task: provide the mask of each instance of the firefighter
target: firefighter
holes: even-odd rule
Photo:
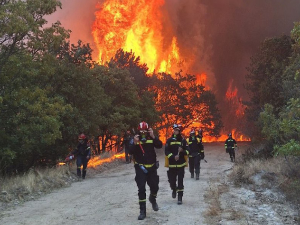
[[[182,130],[182,126],[179,124],[174,124],[173,127],[173,134],[167,141],[165,147],[165,155],[167,156],[168,160],[168,165],[169,169],[167,172],[168,180],[170,184],[170,186],[172,190],[172,197],[176,199],[176,194],[178,194],[178,205],[182,204],[182,198],[184,189],[183,180],[185,171],[185,167],[187,166],[186,158],[185,158],[189,153],[189,149],[186,141],[182,136],[181,134]],[[178,178],[178,182],[177,184],[177,180]]]
[[[133,156],[135,172],[136,172],[135,180],[138,187],[138,192],[140,211],[140,215],[138,216],[138,220],[143,220],[146,216],[146,181],[150,189],[149,201],[152,205],[153,210],[156,211],[159,209],[156,201],[157,193],[159,189],[159,176],[157,175],[158,163],[156,155],[155,148],[162,148],[162,141],[160,141],[158,137],[154,135],[152,127],[151,129],[146,122],[141,122],[138,128],[138,132],[131,141],[130,144],[129,153]]]
[[[87,139],[86,135],[82,133],[78,136],[78,140],[79,142],[76,149],[72,151],[72,153],[70,154],[77,156],[76,162],[77,166],[77,176],[80,178],[85,179],[86,175],[86,170],[88,162],[91,157],[91,149]],[[81,172],[81,166],[83,167]]]
[[[127,130],[122,143],[121,146],[123,148],[125,148],[125,159],[127,164],[130,163],[131,163],[132,157],[133,156],[129,155],[129,145],[130,141],[132,138],[130,130]]]
[[[226,153],[229,153],[231,161],[231,162],[235,162],[235,147],[237,147],[237,145],[236,140],[232,138],[232,134],[230,133],[228,134],[228,138],[225,142],[225,145]]]
[[[195,131],[193,128],[190,132],[190,135],[188,139],[187,138],[187,143],[189,147],[189,170],[191,174],[191,178],[194,178],[194,173],[196,173],[196,180],[199,180],[200,170],[200,160],[203,159],[204,159],[204,150],[203,146],[202,141],[198,135],[197,137]]]

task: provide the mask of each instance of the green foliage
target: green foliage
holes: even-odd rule
[[[282,145],[276,145],[274,148],[275,154],[282,155],[287,155],[300,156],[300,142],[293,139],[289,141],[286,144]]]
[[[299,140],[300,142],[300,99],[291,99],[287,104],[287,106],[280,112],[279,117],[276,117],[273,111],[273,107],[268,104],[265,105],[264,110],[260,115],[260,121],[262,125],[262,132],[268,141],[274,144],[274,150],[276,154],[293,155],[300,155]]]
[[[141,64],[140,61],[140,57],[136,57],[132,51],[131,52],[127,52],[122,49],[119,49],[109,63],[109,67],[114,67],[115,64],[118,68],[119,68],[128,70],[133,79],[135,84],[141,89],[139,90],[146,90],[147,87],[149,83],[149,78],[147,75],[148,68],[146,64]]]
[[[275,115],[274,114],[274,108],[272,105],[268,104],[267,103],[264,107],[264,112],[263,110],[260,114],[259,121],[261,123],[262,127],[262,134],[264,134],[267,140],[273,142],[277,142],[279,139],[279,123]]]
[[[248,74],[246,77],[246,83],[245,87],[248,91],[251,100],[247,104],[246,115],[248,122],[248,128],[251,129],[250,134],[252,138],[262,141],[263,136],[260,129],[259,116],[263,109],[265,104],[269,104],[273,106],[273,112],[276,118],[277,117],[282,107],[286,104],[286,100],[284,90],[284,83],[286,80],[286,76],[284,76],[284,72],[289,64],[290,62],[290,57],[293,55],[291,38],[287,36],[283,36],[279,37],[271,38],[263,41],[258,51],[251,59],[251,63],[248,68]]]

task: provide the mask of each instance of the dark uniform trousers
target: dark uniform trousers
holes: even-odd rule
[[[170,186],[172,190],[176,190],[178,194],[178,196],[183,196],[183,192],[184,188],[183,181],[185,170],[185,166],[181,167],[176,167],[170,168],[170,166],[168,172],[167,170]],[[177,180],[178,178],[178,185],[176,185]]]
[[[81,177],[81,166],[83,166],[82,171],[82,177],[85,178],[86,174],[86,170],[89,159],[88,161],[87,156],[82,155],[78,155],[77,158],[76,165],[77,163],[77,176]]]
[[[196,174],[199,174],[200,172],[200,154],[197,155],[192,157],[193,156],[189,156],[189,169],[191,174],[194,174],[194,170]]]
[[[233,148],[228,148],[226,149],[229,154],[231,159],[235,159],[235,149]]]
[[[140,168],[139,164],[135,164],[135,168],[136,174],[135,180],[138,187],[138,191],[139,201],[140,205],[146,202],[146,182],[150,188],[150,194],[156,197],[156,196],[159,189],[159,177],[157,174],[157,170],[155,164],[152,167],[148,168],[147,167],[145,168],[149,171],[146,173],[145,174],[141,168]]]

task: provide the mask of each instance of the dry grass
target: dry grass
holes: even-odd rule
[[[278,178],[283,176],[285,174],[286,170],[286,165],[283,158],[277,157],[278,158],[267,159],[269,160],[252,159],[249,161],[241,163],[236,164],[233,169],[232,173],[229,176],[234,182],[237,185],[247,184],[251,184],[254,182],[253,181],[252,177],[261,172],[264,172],[264,175],[262,177],[269,181],[271,181],[275,179],[274,175]]]
[[[19,203],[37,198],[56,189],[69,186],[73,182],[78,181],[76,174],[76,163],[73,161],[72,163],[52,168],[42,169],[33,169],[22,175],[12,177],[4,178],[0,178],[0,208],[9,208],[9,207]],[[117,159],[109,163],[105,163],[97,167],[88,169],[88,175],[91,176],[104,170],[112,167],[116,167],[122,160]],[[111,157],[113,155],[110,153],[103,153],[101,156],[102,159]]]
[[[12,201],[17,202],[22,202],[31,199],[35,198],[43,193],[49,193],[51,190],[67,186],[76,179],[74,175],[71,174],[68,166],[60,166],[62,167],[39,170],[31,170],[27,173],[21,176],[17,176],[9,178],[2,178],[0,201],[8,203]]]
[[[210,184],[209,187],[209,189],[204,196],[206,201],[209,205],[208,209],[204,214],[206,218],[215,217],[219,217],[222,212],[223,211],[221,207],[220,197],[221,195],[222,194],[229,191],[229,187],[227,184],[215,185]]]
[[[275,158],[263,159],[265,160],[257,159],[252,159],[241,163],[237,163],[234,167],[232,172],[229,176],[230,179],[234,181],[235,185],[240,186],[244,184],[254,184],[255,175],[260,174],[261,176],[261,188],[277,188],[282,191],[286,195],[287,199],[299,206],[300,202],[300,180],[299,182],[300,174],[300,166],[299,159],[293,158],[287,159],[283,157],[273,157]]]

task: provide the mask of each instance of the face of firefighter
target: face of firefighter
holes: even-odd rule
[[[83,139],[79,139],[79,143],[82,144],[84,143],[84,140]]]
[[[149,131],[143,130],[140,131],[140,135],[139,138],[140,136],[140,141],[144,142],[148,139],[146,139],[147,133]]]
[[[174,129],[173,131],[174,135],[178,135],[180,132],[180,130],[178,129]]]

